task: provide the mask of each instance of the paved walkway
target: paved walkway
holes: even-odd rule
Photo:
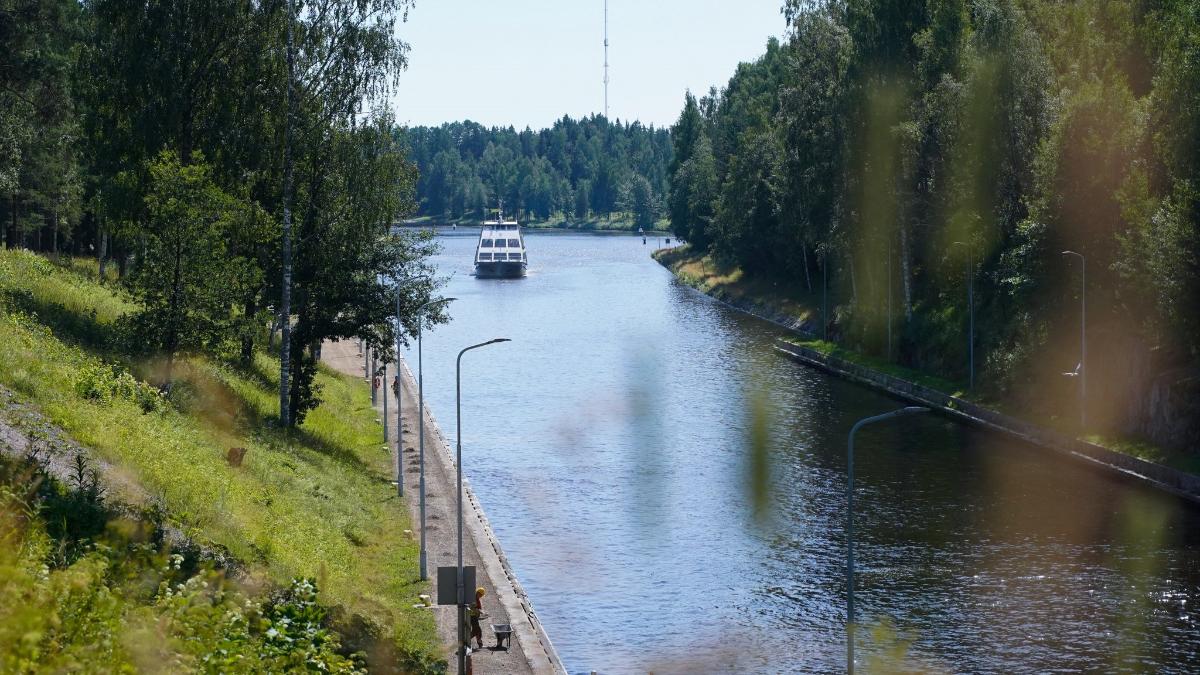
[[[484,610],[490,617],[481,621],[484,628],[484,649],[473,653],[473,673],[529,673],[537,675],[566,673],[512,570],[468,482],[464,478],[466,499],[464,510],[464,564],[476,566],[478,579],[487,590],[484,600]],[[457,555],[456,500],[456,474],[452,451],[430,413],[425,409],[425,429],[427,564],[432,596],[436,599],[436,567],[456,565]],[[402,362],[405,481],[405,494],[414,525],[413,530],[419,537],[419,464],[417,448],[417,387],[413,375]],[[338,371],[365,378],[364,358],[358,351],[356,341],[326,342],[322,348],[322,360]],[[455,672],[456,657],[454,647],[457,636],[455,607],[433,607],[451,673]],[[512,649],[495,651],[495,637],[490,630],[491,623],[510,623],[513,628]],[[395,443],[395,400],[389,400],[388,430],[390,445]],[[376,408],[382,416],[382,394],[380,390]],[[389,382],[395,373],[389,370]]]

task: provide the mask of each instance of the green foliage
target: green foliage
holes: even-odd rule
[[[264,599],[253,597],[215,571],[186,572],[183,555],[161,552],[145,539],[125,537],[122,529],[112,529],[68,564],[53,565],[52,542],[43,525],[52,522],[19,498],[8,485],[0,490],[0,601],[7,610],[0,614],[0,669],[7,673],[60,672],[66,670],[132,672],[150,667],[210,673],[261,673],[306,670],[347,673],[363,672],[360,664],[342,654],[339,636],[327,626],[327,609],[319,604],[315,583],[309,579],[294,579],[290,586]],[[77,518],[77,514],[63,513],[63,518]]]
[[[633,175],[623,188],[619,203],[622,209],[633,214],[635,226],[642,228],[652,228],[658,219],[660,208],[659,199],[650,183],[643,175]]]
[[[673,229],[699,249],[754,278],[804,281],[807,290],[828,278],[833,333],[852,347],[956,380],[966,380],[967,286],[974,287],[976,360],[991,394],[1044,391],[1078,362],[1078,347],[1057,323],[1078,311],[1080,270],[1060,256],[1065,248],[1087,255],[1088,324],[1105,341],[1088,360],[1096,381],[1113,379],[1113,389],[1136,387],[1116,355],[1156,347],[1175,365],[1200,359],[1200,245],[1196,174],[1199,168],[1200,14],[1193,3],[1034,2],[938,0],[908,4],[891,0],[848,0],[828,3],[784,2],[791,31],[787,44],[770,43],[760,59],[740,65],[725,87],[698,101],[687,93],[675,132],[669,203]],[[711,143],[713,174],[691,164],[708,138]]]
[[[665,129],[613,122],[598,115],[578,120],[565,116],[548,129],[485,128],[471,121],[448,123],[438,127],[414,127],[403,131],[420,174],[416,189],[420,214],[443,220],[481,219],[502,200],[506,213],[524,220],[547,220],[558,214],[583,220],[591,213],[606,215],[634,209],[624,197],[631,190],[643,191],[640,181],[646,180],[656,212],[667,188],[667,166],[671,159],[671,141]],[[634,217],[645,223],[645,212]]]
[[[703,123],[695,97],[689,91],[685,95],[685,106],[678,119],[671,129],[673,152],[670,171],[672,179],[668,200],[668,211],[673,231],[676,235],[701,247],[706,247],[711,239],[712,199],[717,185],[711,143],[704,132]]]
[[[316,581],[303,578],[294,579],[289,587],[272,595],[264,601],[251,599],[224,584],[218,576],[199,574],[177,584],[162,583],[153,610],[159,624],[164,624],[176,635],[172,647],[178,651],[174,661],[180,666],[208,673],[266,673],[308,671],[342,673],[365,673],[362,664],[342,655],[339,636],[326,626],[327,609],[319,604]]]
[[[271,321],[279,325],[279,303],[285,285],[281,257],[284,173],[290,174],[295,267],[286,283],[305,311],[285,319],[302,327],[290,346],[300,400],[291,404],[300,414],[317,403],[311,364],[314,347],[327,337],[361,336],[377,347],[395,342],[395,331],[380,317],[390,302],[346,313],[341,293],[369,287],[371,300],[388,295],[387,282],[356,265],[367,257],[371,269],[427,255],[431,249],[421,241],[408,253],[386,236],[391,224],[413,210],[416,175],[386,104],[388,88],[406,64],[407,47],[395,29],[405,18],[410,0],[315,0],[303,4],[222,2],[11,0],[0,5],[0,32],[7,48],[0,58],[0,211],[6,243],[57,252],[60,237],[77,253],[94,252],[103,277],[110,257],[140,307],[117,330],[85,336],[87,325],[54,324],[93,346],[117,349],[121,336],[137,338],[122,345],[165,357],[165,370],[155,378],[170,380],[177,353],[227,354],[236,346],[243,364],[249,364]],[[543,200],[559,187],[540,166],[531,179],[530,198]],[[498,150],[487,157],[494,179],[504,181],[509,164]],[[423,304],[434,285],[426,283],[404,310]],[[47,318],[57,308],[27,306],[23,309]],[[347,101],[363,102],[366,116],[347,107]]]
[[[72,47],[78,34],[79,5],[69,0],[3,0],[0,4],[0,40],[5,45],[0,54],[0,193],[7,197],[1,201],[0,240],[6,245],[35,245],[56,251],[60,236],[68,235],[79,208],[80,179],[76,159],[76,115],[70,100]]]
[[[149,413],[135,400],[118,394],[129,381],[113,361],[57,336],[35,315],[4,310],[0,314],[0,384],[15,392],[163,505],[165,520],[177,530],[252,567],[255,577],[286,585],[296,576],[320,579],[322,603],[341,607],[340,616],[361,618],[381,627],[377,639],[391,645],[400,658],[437,667],[433,627],[429,613],[410,607],[425,585],[412,576],[396,576],[396,569],[416,569],[417,545],[394,524],[407,518],[404,505],[391,498],[385,478],[391,471],[366,390],[361,384],[317,367],[314,382],[322,388],[323,403],[310,411],[303,424],[290,433],[267,423],[277,413],[278,361],[258,352],[247,369],[194,356],[177,364],[176,387],[189,391],[187,406],[161,404]],[[59,298],[81,315],[96,315],[109,321],[131,308],[114,287],[42,260],[26,252],[0,252],[0,298],[12,287],[27,288],[38,306]],[[231,468],[224,458],[229,447],[248,448],[242,468]],[[76,387],[78,381],[90,382],[82,391],[99,391],[107,400],[87,397]],[[61,499],[55,513],[81,513]],[[83,485],[90,484],[90,465],[83,470]],[[155,391],[141,382],[137,391]]]
[[[145,336],[172,361],[177,351],[211,346],[222,338],[231,312],[228,289],[235,275],[225,253],[225,242],[232,227],[230,199],[213,184],[209,170],[199,152],[193,157],[195,163],[184,166],[172,152],[163,151],[149,167],[150,190],[146,197],[147,212],[150,219],[142,234],[145,249],[141,264],[129,280],[129,287],[142,308],[132,318],[138,333]]]
[[[163,406],[165,401],[158,389],[136,379],[126,370],[118,365],[108,365],[100,363],[90,363],[80,369],[75,384],[75,391],[81,398],[103,403],[108,403],[115,399],[122,399],[134,402],[142,411],[147,413],[159,411]]]

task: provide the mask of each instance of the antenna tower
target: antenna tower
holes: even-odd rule
[[[609,43],[607,29],[607,0],[605,0],[604,5],[604,97],[604,112],[606,120],[608,119],[608,88],[609,78],[608,71],[609,67],[608,60],[608,49]]]

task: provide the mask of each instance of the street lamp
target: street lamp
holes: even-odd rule
[[[1081,354],[1079,363],[1073,373],[1067,373],[1068,376],[1077,376],[1080,380],[1079,394],[1080,398],[1080,423],[1081,431],[1086,428],[1087,423],[1086,406],[1087,373],[1086,360],[1087,356],[1086,341],[1086,258],[1081,254],[1070,250],[1066,250],[1061,253],[1065,255],[1077,256],[1081,262],[1081,322],[1080,326],[1081,342]]]
[[[828,327],[829,323],[828,310],[828,294],[827,290],[828,282],[828,250],[829,242],[827,236],[822,249],[822,340],[828,341]]]
[[[395,351],[397,359],[396,380],[398,385],[396,389],[396,419],[397,423],[396,442],[397,472],[397,496],[404,497],[403,441],[402,402],[402,390],[399,384],[399,358],[401,343],[400,290],[409,283],[420,280],[427,280],[428,276],[420,275],[416,275],[397,280],[395,288],[395,318],[396,322],[395,335]],[[384,439],[387,440],[386,381],[385,382]]]
[[[371,389],[371,403],[373,407],[376,404],[377,400],[377,391],[376,378],[378,367],[378,355],[376,350],[371,353],[370,360],[370,369],[369,374]]]
[[[485,342],[469,346],[460,351],[456,360],[456,418],[457,436],[456,465],[458,498],[457,503],[457,591],[458,613],[458,675],[465,675],[465,647],[464,624],[466,604],[465,598],[463,556],[463,497],[462,464],[461,389],[461,358],[468,351],[492,344],[511,341],[507,338],[496,338]]]
[[[967,266],[965,275],[968,293],[969,319],[968,344],[969,360],[969,389],[974,391],[974,376],[975,372],[974,359],[974,315],[973,282],[974,265],[973,250],[969,244],[963,242],[955,241],[951,245],[960,245],[967,248],[968,254]]]
[[[854,463],[854,438],[857,431],[863,426],[901,416],[929,412],[928,407],[910,406],[879,415],[862,419],[855,423],[849,433],[847,447],[847,553],[846,564],[848,593],[847,606],[847,672],[852,675],[854,670],[854,544],[853,513]]]
[[[425,308],[435,304],[452,302],[458,298],[446,297],[428,301],[417,309],[418,323],[417,343],[418,361],[418,384],[419,406],[418,410],[419,424],[419,486],[420,534],[419,571],[421,580],[427,580],[426,519],[426,493],[424,451],[424,439],[423,424],[425,413],[423,401],[423,378],[422,345],[423,322],[421,318],[421,313]]]

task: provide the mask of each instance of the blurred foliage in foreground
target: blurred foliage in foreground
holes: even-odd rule
[[[1173,0],[1050,2],[1038,0],[834,0],[785,3],[791,34],[782,42],[772,39],[758,61],[741,64],[725,87],[698,98],[689,93],[675,127],[669,208],[673,229],[697,250],[754,276],[800,285],[818,302],[828,278],[829,317],[812,317],[815,332],[863,351],[956,380],[967,380],[968,283],[974,284],[976,380],[996,397],[1027,397],[1026,407],[1076,416],[1078,380],[1061,377],[1079,363],[1080,265],[1064,248],[1087,257],[1089,417],[1155,434],[1153,406],[1188,394],[1150,395],[1148,382],[1162,373],[1196,367],[1200,343],[1200,4]],[[1180,445],[1200,434],[1200,412],[1183,406],[1175,417],[1194,417],[1191,430],[1165,430]]]

